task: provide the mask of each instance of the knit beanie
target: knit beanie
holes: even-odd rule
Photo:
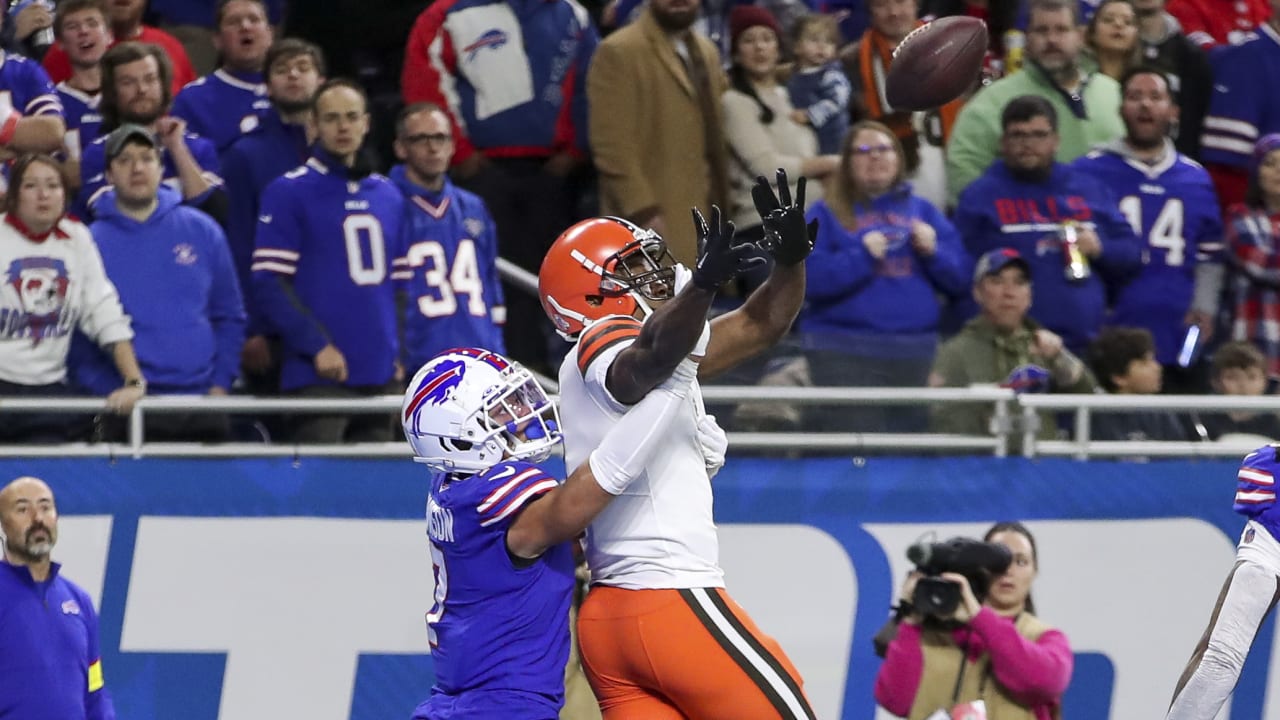
[[[777,21],[772,13],[766,8],[753,5],[739,5],[732,8],[729,14],[728,22],[731,38],[730,48],[736,48],[739,37],[748,29],[758,26],[764,26],[770,28],[780,40],[782,33]]]

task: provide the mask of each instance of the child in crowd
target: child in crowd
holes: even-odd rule
[[[791,118],[797,123],[811,126],[819,139],[819,154],[838,154],[841,150],[841,143],[849,126],[849,104],[851,89],[849,81],[836,58],[839,31],[836,19],[830,15],[814,14],[800,17],[793,26],[795,61],[795,69],[787,84],[791,103],[795,108]]]
[[[1249,396],[1261,396],[1267,394],[1266,358],[1251,342],[1235,341],[1224,344],[1214,353],[1211,363],[1211,381],[1214,392],[1224,395]],[[1252,434],[1280,441],[1280,418],[1273,412],[1232,411],[1219,413],[1206,414],[1202,420],[1209,437],[1215,440],[1226,434]]]
[[[1113,327],[1104,330],[1093,342],[1090,348],[1091,364],[1098,381],[1110,394],[1154,395],[1161,392],[1163,368],[1156,359],[1154,341],[1150,331],[1141,328]],[[1186,441],[1191,439],[1185,423],[1174,413],[1161,410],[1139,410],[1131,411],[1094,413],[1090,436],[1091,440],[1168,441]]]

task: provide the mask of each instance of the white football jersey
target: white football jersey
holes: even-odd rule
[[[718,564],[718,543],[713,516],[713,494],[697,432],[697,422],[705,413],[701,395],[695,380],[686,411],[677,415],[643,473],[594,520],[586,534],[586,553],[593,583],[629,589],[676,589],[724,586],[723,573]],[[567,468],[571,471],[581,465],[628,408],[613,398],[604,384],[608,368],[619,353],[634,341],[632,337],[601,350],[580,369],[581,342],[571,350],[560,368],[560,410]]]

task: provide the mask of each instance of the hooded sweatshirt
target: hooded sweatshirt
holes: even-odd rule
[[[829,207],[834,197],[818,202],[806,216],[820,222],[814,251],[806,261],[806,304],[797,326],[804,333],[880,336],[882,347],[885,336],[919,335],[928,337],[927,352],[932,352],[940,310],[938,295],[961,296],[968,290],[972,264],[954,227],[931,203],[911,194],[909,185],[904,184],[876,198],[856,212],[857,228],[844,228]],[[918,219],[934,228],[937,250],[927,259],[913,249],[910,239],[912,221]],[[867,249],[863,239],[872,231],[882,232],[889,241],[883,258],[876,260]]]
[[[135,332],[134,349],[151,392],[165,394],[205,393],[214,386],[229,389],[238,372],[240,351],[245,335],[245,312],[230,253],[221,228],[203,212],[182,204],[178,192],[161,185],[157,209],[142,223],[121,213],[113,190],[98,204],[98,220],[90,227],[99,247],[107,273],[117,287],[125,310],[131,315]],[[107,394],[122,382],[107,356],[91,347],[80,353],[79,342],[73,349],[73,374],[79,385],[96,394]]]

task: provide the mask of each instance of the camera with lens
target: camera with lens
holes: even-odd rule
[[[911,602],[917,612],[927,619],[944,620],[954,615],[961,600],[961,588],[956,584],[937,576],[947,572],[956,573],[966,578],[976,599],[980,602],[984,600],[993,580],[1006,572],[1012,561],[1012,555],[1006,546],[962,537],[956,537],[943,542],[918,542],[909,547],[906,554],[923,576],[917,581]]]

